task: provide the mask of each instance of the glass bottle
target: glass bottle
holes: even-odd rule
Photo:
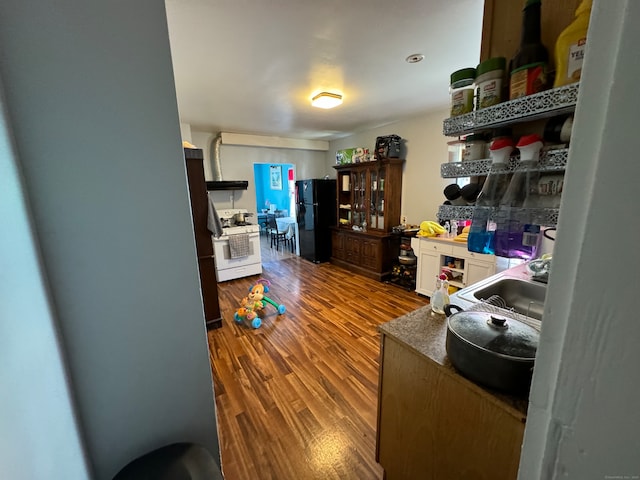
[[[527,0],[523,12],[523,21],[520,47],[510,63],[509,99],[513,99],[539,92],[548,88],[546,75],[548,67],[549,56],[547,48],[541,43],[541,0]]]
[[[517,144],[521,157],[507,189],[501,201],[496,214],[495,254],[502,257],[513,258],[530,259],[535,257],[540,241],[540,225],[536,222],[531,209],[539,206],[538,186],[539,182],[539,154],[543,145],[542,138],[535,134],[522,137]]]
[[[497,225],[491,220],[492,214],[502,199],[509,184],[510,177],[507,168],[507,164],[514,147],[513,140],[505,138],[493,142],[490,148],[490,153],[492,160],[491,168],[480,193],[476,200],[467,242],[467,247],[469,251],[486,254],[494,254],[494,236]]]
[[[447,281],[445,276],[441,274],[440,276],[436,277],[436,287],[430,301],[431,310],[435,313],[441,314],[445,314],[444,306],[450,303],[449,295],[448,294],[449,282]],[[444,276],[444,279],[441,278]]]

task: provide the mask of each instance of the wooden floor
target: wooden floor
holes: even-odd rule
[[[287,253],[269,251],[268,243],[263,252],[263,275],[219,283],[219,294],[224,327],[208,332],[210,356],[214,378],[223,472],[227,480],[268,479],[286,480],[327,479],[381,479],[382,470],[375,460],[375,442],[379,349],[378,325],[427,304],[427,299],[393,286],[373,281],[326,263],[318,265]],[[233,322],[233,315],[241,300],[259,277],[271,281],[270,298],[286,306],[287,312],[279,317],[274,307],[267,305],[261,327],[257,329]]]

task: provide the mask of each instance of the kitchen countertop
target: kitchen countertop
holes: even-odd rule
[[[467,243],[466,241],[462,242],[453,240],[456,237],[454,237],[432,236],[434,237],[416,237],[416,238],[428,240],[437,241],[444,243],[448,243],[450,244],[464,246],[465,248],[467,247]]]
[[[479,386],[460,375],[451,364],[447,357],[445,344],[447,327],[446,316],[432,312],[430,306],[428,305],[390,321],[379,326],[380,332],[396,340],[427,360],[434,362],[440,366],[442,370],[453,377],[457,381],[465,383],[467,387],[498,405],[515,417],[525,423],[528,404],[528,399],[501,393],[491,389]]]

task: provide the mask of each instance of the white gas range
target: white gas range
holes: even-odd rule
[[[223,234],[218,238],[212,237],[217,281],[220,282],[252,275],[257,275],[262,273],[260,246],[260,226],[246,221],[257,218],[244,209],[218,210],[218,215],[223,227]]]

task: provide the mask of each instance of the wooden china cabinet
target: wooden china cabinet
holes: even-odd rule
[[[338,224],[332,231],[332,263],[376,280],[381,281],[390,274],[394,259],[399,253],[399,236],[391,234],[392,227],[400,224],[401,199],[403,159],[385,158],[378,161],[356,163],[333,166],[337,171],[337,212]]]
[[[193,223],[200,282],[206,325],[208,329],[220,328],[223,324],[220,311],[213,253],[213,246],[211,234],[207,228],[208,210],[208,200],[203,161],[203,151],[199,149],[191,149],[185,148],[184,152]]]

